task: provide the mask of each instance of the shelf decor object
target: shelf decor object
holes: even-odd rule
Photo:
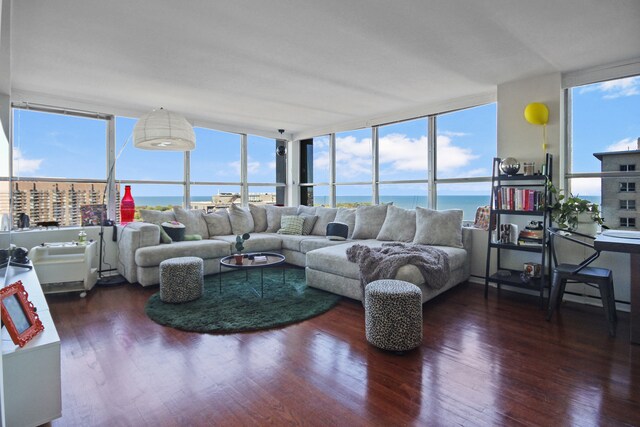
[[[498,290],[504,285],[538,291],[541,309],[544,304],[544,290],[548,283],[550,272],[550,264],[548,260],[548,240],[547,227],[551,224],[550,191],[552,164],[552,154],[546,153],[543,167],[547,174],[537,175],[511,175],[502,167],[504,160],[494,157],[493,164],[491,199],[489,219],[485,283],[485,298],[488,297],[489,283],[496,283]],[[525,262],[530,265],[540,265],[540,273],[537,277],[523,274],[523,263],[519,264],[518,268],[505,268],[505,257],[507,250],[537,254]],[[497,273],[491,274],[491,259],[494,253],[496,258]]]
[[[124,225],[133,222],[135,213],[135,202],[131,194],[131,185],[125,185],[125,193],[121,201],[120,206],[120,224]]]
[[[2,307],[2,313],[1,317],[13,342],[20,347],[24,347],[28,342],[40,332],[44,330],[44,326],[41,322],[34,306],[28,299],[28,295],[21,281],[18,281],[0,290],[0,303]]]

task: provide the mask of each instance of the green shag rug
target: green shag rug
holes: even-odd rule
[[[249,272],[249,282],[245,278],[245,271],[238,270],[222,274],[222,293],[219,292],[219,275],[205,276],[204,293],[200,299],[186,303],[176,304],[165,303],[160,300],[159,292],[151,296],[145,307],[146,314],[156,323],[187,331],[225,333],[267,329],[294,323],[322,314],[335,306],[341,297],[318,289],[307,287],[304,269],[286,269],[286,284],[282,280],[282,270],[278,268],[264,268],[264,298],[260,298],[251,290],[252,286],[260,293],[260,273],[258,269]]]

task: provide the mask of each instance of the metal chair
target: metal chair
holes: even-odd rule
[[[600,256],[600,251],[596,250],[592,244],[577,239],[572,236],[578,236],[593,240],[595,237],[573,231],[569,233],[556,228],[548,228],[550,239],[550,244],[553,266],[550,295],[546,320],[550,320],[554,311],[562,301],[567,282],[576,283],[584,283],[595,288],[599,288],[603,306],[608,322],[609,335],[615,337],[617,320],[612,271],[606,268],[590,267],[588,266]],[[558,263],[555,244],[557,237],[591,249],[595,252],[579,264]]]

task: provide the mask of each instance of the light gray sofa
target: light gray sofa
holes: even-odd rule
[[[249,209],[233,208],[211,214],[179,208],[161,213],[150,211],[143,212],[143,218],[151,222],[134,222],[118,228],[118,270],[129,282],[149,286],[159,284],[159,263],[166,259],[184,256],[197,256],[204,260],[204,274],[218,274],[220,259],[235,252],[234,246],[236,235],[249,232],[251,236],[245,243],[245,252],[277,252],[285,255],[287,263],[306,268],[307,285],[361,301],[362,295],[358,265],[347,260],[346,250],[356,243],[376,248],[387,241],[398,241],[435,244],[434,237],[451,245],[437,245],[449,255],[451,275],[447,284],[439,290],[429,289],[417,268],[412,265],[402,266],[395,278],[412,282],[422,289],[424,302],[469,278],[469,255],[471,247],[471,231],[461,227],[461,211],[452,222],[451,215],[444,216],[423,208],[409,211],[394,207],[361,207],[352,209],[340,208],[280,207],[251,205]],[[174,242],[160,245],[161,231],[158,222],[177,220],[185,225],[187,235],[199,234],[204,240]],[[277,234],[283,215],[305,215],[312,218],[306,235]],[[345,241],[328,240],[324,234],[327,224],[333,221],[343,222],[349,226],[349,238]],[[425,228],[425,217],[431,227]],[[437,215],[436,219],[429,219],[428,215]]]

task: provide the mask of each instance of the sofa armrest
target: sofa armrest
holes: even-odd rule
[[[160,241],[160,230],[158,225],[141,222],[135,222],[122,226],[118,226],[118,272],[123,276],[131,283],[137,282],[137,267],[135,263],[135,253],[140,248],[151,246],[159,245]]]

